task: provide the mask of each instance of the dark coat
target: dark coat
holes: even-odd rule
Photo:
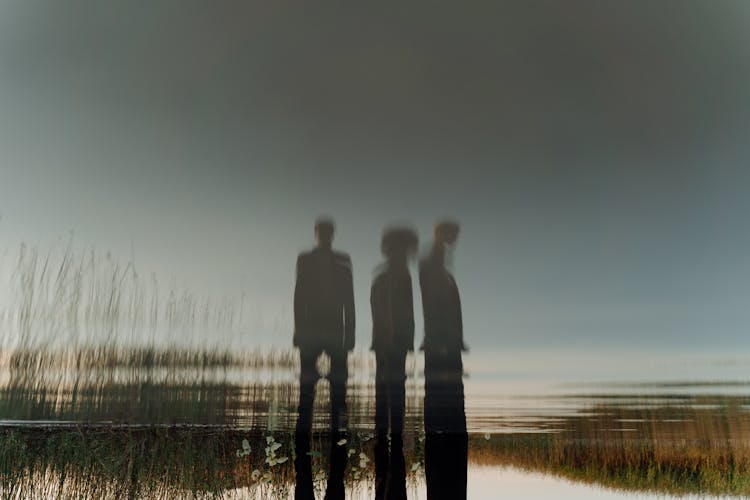
[[[374,279],[371,290],[371,305],[373,324],[372,344],[371,349],[377,353],[400,352],[404,353],[413,350],[414,338],[414,326],[413,299],[411,279],[407,268],[399,269],[387,268]]]
[[[419,275],[423,306],[425,335],[423,347],[425,351],[438,350],[457,353],[463,349],[463,330],[460,298],[457,286],[453,277],[444,266],[442,260],[432,255],[420,262],[420,268]]]
[[[354,312],[354,303],[351,260],[347,254],[322,248],[317,248],[311,251],[300,254],[297,260],[296,281],[294,296],[294,309],[295,329],[293,342],[295,346],[302,348],[312,348],[352,350],[354,346],[355,323]]]

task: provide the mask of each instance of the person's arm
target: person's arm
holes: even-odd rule
[[[400,277],[394,291],[393,302],[396,307],[393,308],[394,319],[394,324],[398,330],[397,334],[403,347],[410,351],[413,351],[414,339],[414,322],[413,297],[411,279],[407,274]]]
[[[466,352],[470,351],[464,340],[463,331],[462,314],[462,310],[460,296],[457,286],[454,279],[455,295],[455,304],[456,310],[455,312],[457,320],[458,337],[460,340],[461,350]]]
[[[427,340],[427,332],[431,330],[431,318],[430,303],[431,299],[430,294],[430,289],[428,275],[427,271],[423,265],[420,265],[419,272],[419,281],[421,293],[423,314],[424,330],[424,337],[419,349],[424,351]]]
[[[414,337],[415,329],[414,318],[413,295],[411,277],[408,277],[407,282],[407,296],[406,300],[408,305],[408,326],[407,324],[408,332],[408,350],[413,352],[414,348]]]
[[[304,336],[304,325],[306,317],[306,308],[305,289],[304,291],[305,283],[303,269],[303,257],[299,255],[296,265],[296,280],[294,294],[294,324],[293,345],[298,348]]]
[[[344,300],[344,346],[347,351],[353,350],[355,343],[355,321],[354,298],[351,264],[349,261],[349,265],[345,267]]]
[[[376,300],[376,281],[374,280],[371,287],[370,296],[371,313],[373,329],[372,330],[371,350],[375,350],[378,337],[378,325],[377,312],[378,308]]]

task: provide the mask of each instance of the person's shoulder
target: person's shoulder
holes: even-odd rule
[[[375,287],[381,286],[387,278],[387,272],[384,268],[380,267],[376,268],[373,274],[372,286]]]
[[[380,270],[376,269],[374,273],[371,288],[371,298],[376,298],[377,302],[382,303],[383,297],[386,292],[387,294],[388,284],[388,273],[381,269]]]
[[[335,263],[341,266],[347,267],[347,268],[351,269],[351,259],[348,253],[339,251],[333,251],[333,258]]]
[[[304,268],[308,268],[312,265],[315,265],[310,263],[314,260],[314,255],[313,251],[305,251],[300,253],[299,252],[297,259],[296,264],[298,271]]]
[[[313,255],[313,251],[303,251],[298,254],[297,258],[297,262],[303,262],[309,260],[312,255]]]
[[[335,259],[349,262],[351,260],[349,254],[345,252],[336,250],[332,252],[334,256]]]

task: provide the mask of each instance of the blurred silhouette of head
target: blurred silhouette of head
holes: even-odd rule
[[[434,232],[435,244],[440,245],[454,245],[457,239],[460,227],[457,222],[450,220],[443,220],[436,222],[434,228]]]
[[[415,255],[418,245],[418,237],[416,231],[410,228],[402,227],[392,227],[384,230],[381,242],[381,251],[388,260],[397,261],[405,261],[411,256]]]
[[[316,220],[314,229],[315,231],[315,236],[318,247],[329,248],[332,244],[335,226],[333,220],[329,217],[320,217]]]

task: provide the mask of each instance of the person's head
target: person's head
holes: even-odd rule
[[[316,242],[319,247],[330,247],[332,244],[335,226],[333,220],[328,217],[319,217],[316,221],[314,227]]]
[[[384,230],[381,242],[381,251],[388,261],[405,262],[415,254],[418,246],[418,237],[416,231],[410,228],[404,227],[392,227]]]
[[[457,222],[450,220],[443,220],[436,222],[434,228],[434,238],[436,244],[449,245],[454,245],[458,237],[460,227]]]

